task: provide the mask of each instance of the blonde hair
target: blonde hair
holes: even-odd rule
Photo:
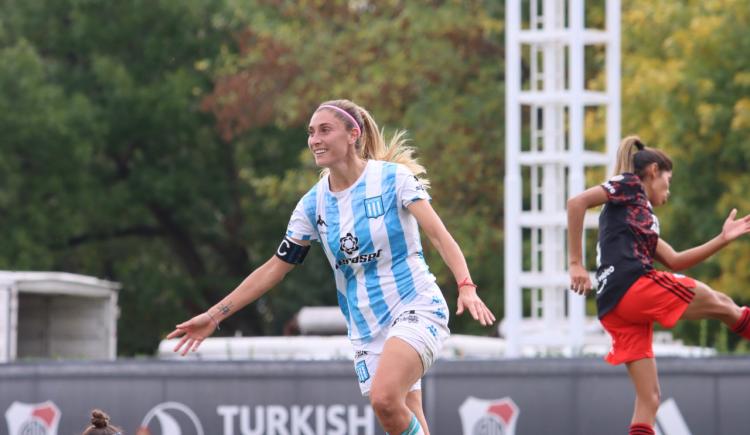
[[[623,139],[618,149],[614,171],[614,175],[618,175],[624,173],[633,173],[643,178],[645,169],[651,164],[656,163],[660,171],[666,170],[671,171],[673,166],[671,159],[665,153],[660,150],[646,146],[637,135],[630,135]]]
[[[362,132],[355,143],[355,147],[360,157],[366,160],[380,160],[402,164],[408,168],[416,177],[426,173],[426,169],[417,160],[414,156],[415,148],[407,145],[406,132],[402,130],[396,130],[387,145],[382,131],[368,111],[349,100],[341,99],[322,102],[316,111],[328,110],[346,125],[347,130],[351,130],[356,127]],[[352,120],[343,113],[321,106],[334,106],[344,111],[354,119],[358,125],[352,124]],[[420,181],[425,187],[429,187],[429,180],[420,176]],[[329,172],[327,168],[321,171],[321,176],[325,176]]]

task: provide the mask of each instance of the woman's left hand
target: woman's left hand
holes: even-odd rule
[[[735,220],[737,214],[737,210],[736,208],[731,211],[724,224],[721,234],[725,242],[729,242],[741,236],[750,232],[750,214],[742,218]]]
[[[494,323],[496,319],[493,314],[477,294],[476,289],[470,286],[465,286],[458,289],[458,293],[457,310],[456,314],[459,315],[463,313],[464,309],[468,309],[473,318],[478,321],[484,326],[488,326]]]

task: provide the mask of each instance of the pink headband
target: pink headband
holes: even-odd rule
[[[339,112],[344,115],[353,123],[354,127],[358,130],[360,134],[362,133],[362,129],[360,128],[359,124],[354,117],[345,110],[336,106],[332,105],[321,105],[316,111],[321,109],[324,108],[332,109]]]

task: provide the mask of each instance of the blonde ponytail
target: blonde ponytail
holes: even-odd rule
[[[345,111],[345,115],[334,110],[331,111],[337,118],[344,122],[348,130],[358,128],[362,132],[355,145],[360,157],[366,160],[380,160],[402,164],[408,168],[416,177],[426,173],[426,169],[420,164],[414,156],[415,148],[407,145],[406,132],[398,129],[393,135],[387,145],[382,131],[367,110],[346,99],[323,102],[318,110],[324,106],[334,106]],[[429,180],[420,176],[420,181],[425,187],[429,187]],[[321,176],[327,175],[329,170],[325,169],[321,172]],[[357,125],[352,124],[352,119],[356,121]],[[350,115],[351,119],[346,114]]]

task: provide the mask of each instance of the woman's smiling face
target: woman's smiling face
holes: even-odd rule
[[[321,167],[329,167],[334,163],[339,161],[345,158],[349,152],[354,152],[354,145],[357,130],[351,131],[347,131],[345,123],[333,114],[331,110],[323,109],[315,112],[311,118],[308,128],[308,146],[313,154],[316,164]]]

